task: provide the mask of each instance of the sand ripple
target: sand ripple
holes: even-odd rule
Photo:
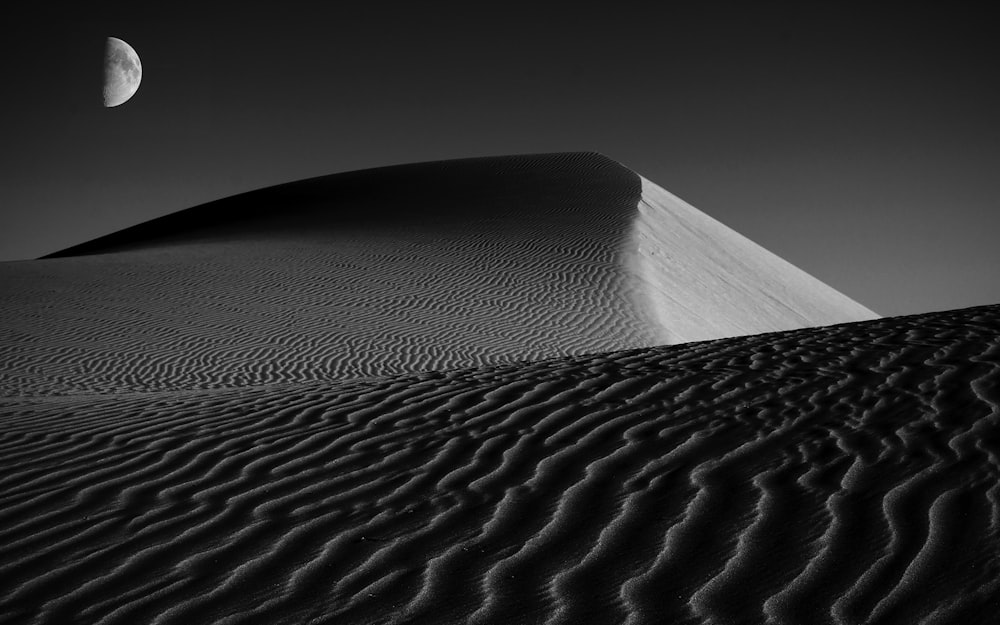
[[[0,623],[661,623],[993,623],[1000,598],[1000,305],[804,330],[529,363],[325,383],[276,384],[250,388],[6,400],[0,403]]]

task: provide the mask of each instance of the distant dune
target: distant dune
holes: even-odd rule
[[[0,391],[11,396],[214,388],[363,377],[533,360],[870,319],[876,315],[606,157],[591,152],[457,160],[351,172],[263,189],[168,215],[35,261],[0,264],[0,285],[6,300],[0,312]]]
[[[504,366],[406,374],[376,379],[194,391],[0,400],[0,622],[17,624],[366,623],[577,623],[993,624],[1000,607],[1000,305],[965,310]]]

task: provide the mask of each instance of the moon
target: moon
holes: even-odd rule
[[[142,69],[140,61],[136,52],[129,44],[122,40],[114,37],[108,37],[105,44],[104,67],[103,99],[105,108],[118,106],[129,100],[136,92],[141,81]]]

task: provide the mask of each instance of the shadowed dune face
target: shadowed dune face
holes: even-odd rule
[[[966,310],[507,366],[306,385],[0,401],[0,623],[49,623],[534,623],[993,623],[1000,592],[1000,305]]]
[[[403,165],[350,172],[278,185],[212,202],[158,218],[45,257],[52,258],[180,246],[193,242],[269,241],[287,234],[297,241],[301,239],[337,242],[346,234],[365,237],[383,232],[438,231],[445,235],[481,230],[501,237],[513,232],[528,237],[550,235],[549,227],[576,224],[582,232],[562,232],[569,244],[596,221],[612,236],[629,224],[641,193],[641,181],[636,174],[600,154],[590,153],[569,153],[461,159]]]
[[[0,264],[0,286],[7,300],[0,312],[0,391],[9,395],[55,394],[212,388],[370,376],[528,360],[867,319],[874,314],[746,240],[618,164],[596,153],[470,159],[365,170],[291,183],[236,196],[163,217],[32,262]]]

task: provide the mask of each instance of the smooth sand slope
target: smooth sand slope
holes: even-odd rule
[[[710,339],[876,318],[876,314],[722,224],[643,177],[638,214],[634,220],[629,249],[632,270],[644,286],[638,292],[645,298],[646,308],[671,343]]]
[[[312,179],[260,190],[183,211],[86,243],[39,261],[0,263],[0,392],[10,395],[59,394],[213,388],[371,376],[539,359],[875,318],[873,313],[711,219],[622,166],[596,153],[470,159],[382,168]]]
[[[837,624],[996,623],[1000,599],[1000,305],[956,311],[506,366],[408,374],[377,379],[233,389],[3,400],[0,404],[0,623],[23,623],[314,623],[738,623]]]

